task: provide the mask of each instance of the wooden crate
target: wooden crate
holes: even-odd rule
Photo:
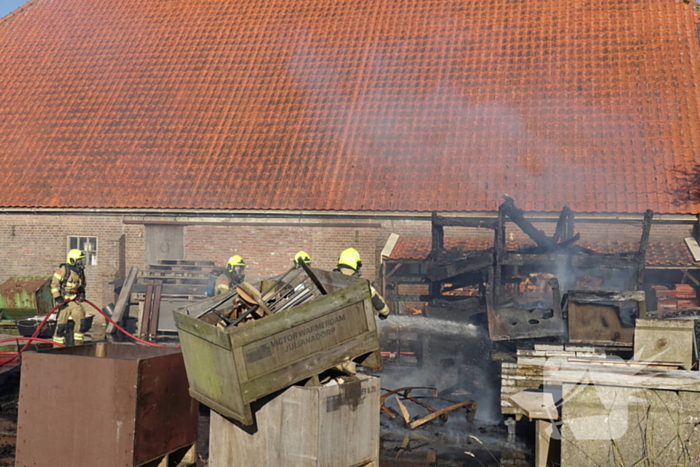
[[[262,319],[224,330],[196,317],[221,299],[213,297],[176,310],[174,314],[185,362],[192,397],[225,416],[249,425],[253,423],[250,403],[331,368],[349,359],[375,369],[381,368],[382,363],[369,282],[363,279],[325,271],[312,269],[328,293],[303,304]]]
[[[210,424],[209,467],[253,466],[260,467],[353,467],[371,465],[378,465],[379,446],[380,382],[379,378],[361,375],[339,385],[314,387],[292,386],[276,397],[268,401],[258,401],[253,405],[261,405],[255,412],[256,423],[251,427],[245,427],[212,412]]]

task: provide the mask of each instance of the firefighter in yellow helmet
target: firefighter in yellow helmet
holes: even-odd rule
[[[354,248],[349,248],[342,251],[341,253],[334,271],[347,275],[356,276],[361,276],[361,271],[362,263],[359,252]],[[370,285],[372,296],[371,298],[374,309],[378,312],[379,319],[385,319],[389,316],[390,311],[384,300],[377,292],[374,287]]]
[[[81,345],[84,341],[84,330],[81,326],[82,320],[87,316],[82,303],[85,299],[85,288],[86,284],[84,270],[84,253],[78,249],[72,249],[68,252],[66,262],[61,264],[53,276],[51,282],[51,293],[57,305],[59,304],[56,330],[53,338],[54,342],[68,346]]]
[[[299,263],[303,261],[306,265],[310,267],[311,265],[311,259],[309,254],[304,251],[299,251],[295,254],[294,259],[294,267],[295,269],[301,267]]]
[[[234,287],[244,281],[245,276],[244,272],[246,265],[243,259],[240,255],[235,255],[230,257],[227,264],[226,271],[217,278],[215,285],[215,293],[216,295],[228,293],[232,287]]]
[[[347,275],[359,277],[361,274],[362,261],[359,252],[353,248],[349,248],[342,251],[337,262],[337,266],[334,272],[338,272]],[[382,320],[387,318],[390,311],[383,299],[376,291],[374,287],[370,284],[371,294],[371,299],[373,307],[378,313],[378,318]],[[356,374],[356,364],[352,361],[346,361],[334,367],[339,371],[350,374]]]

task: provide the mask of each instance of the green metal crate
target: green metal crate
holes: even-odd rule
[[[212,322],[195,318],[221,299],[213,297],[173,311],[190,385],[190,395],[222,415],[248,425],[254,423],[250,403],[329,369],[349,359],[371,368],[380,369],[382,363],[369,282],[365,279],[314,269],[314,273],[328,294],[264,318],[228,329],[220,329]]]

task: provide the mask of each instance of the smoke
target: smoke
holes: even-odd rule
[[[438,390],[441,398],[455,401],[474,400],[478,403],[475,420],[495,425],[501,422],[499,381],[490,355],[491,341],[485,328],[465,321],[436,319],[420,315],[390,315],[386,320],[377,322],[383,351],[393,352],[385,360],[385,369],[381,372],[382,388],[395,389],[406,387],[432,387]],[[424,401],[438,410],[452,404],[448,401],[439,399],[428,399]],[[416,358],[408,363],[404,355],[394,353],[407,350],[416,353]],[[425,414],[426,409],[416,406],[419,412]],[[460,413],[464,414],[464,409],[459,409]],[[429,393],[417,392],[424,395]]]

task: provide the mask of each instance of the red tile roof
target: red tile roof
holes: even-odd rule
[[[683,240],[655,241],[649,241],[646,256],[646,263],[648,267],[679,266],[700,267],[700,262],[695,262]],[[408,237],[400,236],[391,254],[387,259],[409,261],[424,261],[431,249],[431,239],[423,237]],[[601,253],[610,254],[638,251],[639,242],[625,241],[599,242],[581,241],[576,244]],[[455,248],[466,251],[487,249],[493,246],[493,240],[485,239],[467,239],[445,238],[445,248],[450,249]],[[527,246],[534,246],[534,242],[526,240],[519,244],[515,241],[507,241],[506,248],[511,249]]]
[[[697,213],[700,208],[692,174],[700,157],[700,49],[696,32],[697,13],[680,1],[666,0],[559,2],[545,0],[476,2],[455,0],[330,2],[323,0],[196,1],[192,0],[34,0],[0,22],[0,207],[84,207],[446,211],[495,211],[504,192],[515,198],[519,207],[529,211],[557,211],[567,204],[577,212],[630,212]],[[82,180],[78,195],[73,190],[75,177]]]

